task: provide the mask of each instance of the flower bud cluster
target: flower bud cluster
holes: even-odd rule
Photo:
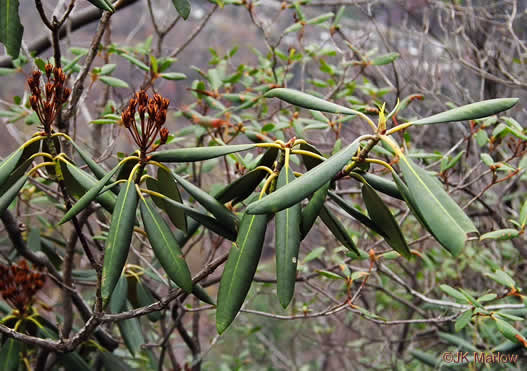
[[[54,67],[50,64],[46,64],[45,68],[46,82],[41,81],[42,73],[38,70],[33,71],[32,75],[27,80],[28,85],[32,94],[30,98],[30,103],[32,108],[36,113],[40,121],[44,127],[44,131],[49,135],[51,132],[51,128],[62,106],[68,99],[71,93],[70,89],[64,86],[67,77],[61,68]]]
[[[151,152],[161,145],[167,142],[169,133],[167,129],[162,127],[165,123],[169,104],[169,100],[156,93],[151,99],[143,89],[135,94],[134,98],[131,98],[127,107],[123,112],[121,116],[123,125],[128,129],[141,152],[145,154]],[[160,144],[151,148],[159,133]],[[141,120],[139,126],[136,120],[136,112]]]

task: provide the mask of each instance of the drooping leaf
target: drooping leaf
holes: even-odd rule
[[[143,307],[150,305],[156,302],[149,288],[147,288],[140,280],[136,286],[137,300],[139,305]],[[156,312],[151,312],[147,314],[148,319],[153,322],[156,322],[160,320],[162,316],[160,311],[154,311]]]
[[[515,105],[518,102],[519,98],[500,98],[496,99],[487,100],[462,106],[425,118],[420,119],[413,122],[413,125],[424,125],[469,120],[487,117],[509,109]]]
[[[500,284],[510,288],[513,289],[517,286],[513,278],[508,275],[508,274],[501,270],[498,270],[494,273],[486,273],[485,275],[489,277]]]
[[[256,144],[243,144],[239,145],[213,146],[203,147],[181,148],[156,152],[151,153],[151,159],[155,161],[166,162],[191,162],[202,161],[230,154],[255,148]]]
[[[468,233],[477,232],[477,230],[470,219],[466,215],[456,202],[449,196],[437,179],[430,176],[425,170],[418,166],[410,159],[405,156],[400,156],[400,166],[408,187],[408,194],[409,200],[426,224],[425,225],[443,247],[456,257],[459,254],[465,245]]]
[[[132,238],[138,197],[134,181],[130,179],[121,189],[115,206],[105,247],[105,252],[102,273],[101,293],[104,302],[106,303],[110,297],[120,276],[127,258]]]
[[[228,185],[214,198],[223,203],[231,201],[233,205],[237,203],[241,202],[247,198],[261,182],[268,173],[262,169],[255,169],[261,166],[272,167],[278,153],[278,149],[273,147],[268,149],[256,165],[254,170],[252,170]]]
[[[76,185],[79,189],[79,196],[81,197],[85,194],[97,184],[97,180],[93,177],[79,168],[70,163],[65,164],[61,161],[61,165],[67,184],[72,181],[76,182]],[[110,192],[105,192],[97,195],[95,199],[108,211],[112,213],[115,206],[116,201],[116,197]],[[67,177],[71,177],[73,179],[68,179]]]
[[[205,303],[212,305],[216,305],[215,301],[210,297],[204,288],[200,285],[199,284],[195,284],[192,290],[192,294]]]
[[[109,303],[110,312],[116,314],[122,312],[125,307],[126,302],[128,294],[128,280],[125,275],[121,275],[116,285],[114,290],[111,295]]]
[[[334,113],[338,113],[351,115],[355,115],[357,111],[325,100],[296,90],[285,88],[276,88],[265,93],[264,97],[269,98],[278,98],[294,105],[313,110]]]
[[[218,295],[218,303],[216,313],[216,327],[219,334],[223,333],[232,322],[239,311],[243,303],[251,285],[260,257],[264,240],[267,223],[267,215],[250,215],[246,213],[242,218],[240,228],[237,239],[231,248],[229,256],[220,283]]]
[[[310,170],[316,166],[323,162],[323,160],[318,158],[306,155],[302,155],[302,160],[307,170]],[[300,148],[302,150],[314,153],[320,156],[324,157],[320,151],[314,146],[310,144],[306,143],[301,143]]]
[[[186,20],[188,17],[190,13],[191,8],[190,1],[188,0],[172,0],[175,7],[179,14]]]
[[[93,160],[90,154],[85,151],[77,144],[73,141],[69,142],[71,143],[77,152],[96,177],[98,179],[102,179],[106,174],[108,172]]]
[[[18,179],[5,193],[0,196],[0,215],[4,213],[4,212],[15,198],[18,194],[21,189],[24,185],[28,178],[28,175],[24,175]]]
[[[107,351],[103,352],[99,352],[99,356],[102,360],[102,362],[106,371],[131,371],[130,365],[123,360],[119,357],[112,353]]]
[[[345,247],[359,256],[360,256],[360,253],[346,229],[343,225],[329,209],[324,205],[323,205],[320,211],[320,215],[321,219],[328,228],[333,234],[338,241],[342,243]]]
[[[354,155],[360,142],[356,140],[338,153],[322,163],[307,172],[287,185],[260,200],[249,205],[247,209],[247,213],[254,214],[274,213],[289,207],[299,202],[309,195],[313,193],[323,185],[332,179]]]
[[[372,220],[384,233],[386,242],[395,250],[408,259],[410,259],[412,255],[409,248],[396,220],[389,209],[371,186],[365,181],[362,186],[362,194],[368,213]]]
[[[367,172],[360,174],[374,189],[385,194],[398,199],[403,200],[403,197],[400,192],[395,183],[390,181],[383,177],[373,174]]]
[[[169,227],[157,212],[151,199],[142,199],[140,206],[144,226],[153,250],[161,265],[171,280],[184,290],[191,293],[193,285],[190,271],[182,254],[181,249]]]
[[[19,341],[12,338],[8,338],[3,345],[0,351],[0,369],[7,371],[17,371],[19,363],[21,359],[20,353],[22,350],[22,345]]]
[[[15,151],[6,157],[0,164],[0,186],[2,186],[16,167],[21,157],[23,152],[23,148],[20,148]]]
[[[342,210],[346,212],[362,224],[380,235],[384,237],[387,237],[383,229],[367,216],[358,210],[339,196],[333,191],[329,191],[329,196]]]
[[[442,284],[441,286],[440,284],[440,289],[448,295],[455,298],[460,301],[464,303],[468,302],[467,298],[459,291],[446,284]]]
[[[296,275],[300,242],[301,238],[300,231],[300,224],[302,223],[301,208],[300,202],[288,208],[275,213],[276,264],[277,286],[277,292],[279,300],[283,308],[286,308],[294,295],[294,289],[296,281]],[[277,190],[290,184],[295,178],[294,173],[287,162],[280,171],[277,182]]]
[[[5,47],[8,54],[14,59],[18,58],[21,45],[24,28],[20,22],[19,13],[19,0],[0,0],[0,41]]]
[[[103,188],[109,181],[114,174],[120,169],[120,164],[113,169],[109,172],[100,180],[87,192],[80,198],[64,216],[58,223],[60,225],[70,220],[74,216],[86,208],[89,203],[95,199],[99,193]]]
[[[311,229],[320,213],[320,211],[326,199],[330,184],[330,181],[324,185],[318,190],[314,193],[310,201],[302,211],[302,215],[301,228],[302,238],[306,238],[305,237]]]
[[[182,203],[182,199],[177,185],[170,174],[162,168],[158,168],[158,180],[148,177],[146,182],[148,189],[162,194],[170,198],[175,201]],[[156,205],[157,206],[166,212],[173,225],[185,232],[187,231],[187,222],[185,214],[182,209],[177,208],[166,202],[162,198],[154,197],[153,200]]]
[[[410,349],[409,352],[412,356],[421,362],[435,369],[440,363],[441,361],[442,360],[438,359],[437,354],[432,355],[432,354],[422,351],[418,349]]]
[[[180,208],[189,216],[200,224],[221,236],[222,236],[232,241],[236,240],[236,232],[222,224],[215,218],[213,218],[198,210],[190,207],[164,196],[164,201],[170,204],[175,207]],[[188,233],[184,239],[193,234],[197,229],[200,225],[196,225],[192,228],[189,223]],[[181,245],[184,243],[178,241]]]
[[[118,326],[126,346],[132,355],[136,357],[141,350],[141,346],[145,343],[145,341],[139,320],[137,317],[127,319],[118,321]],[[125,310],[130,310],[131,306],[128,301],[125,306]]]
[[[237,227],[239,223],[238,218],[222,204],[216,199],[187,180],[176,174],[173,175],[176,181],[206,209],[217,218],[215,219],[226,228],[236,233]]]

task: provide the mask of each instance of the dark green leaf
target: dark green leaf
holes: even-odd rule
[[[125,275],[121,275],[119,279],[111,296],[109,304],[110,312],[116,314],[122,312],[125,306],[128,294],[128,280]]]
[[[143,221],[147,235],[157,258],[171,280],[175,282],[180,287],[188,292],[192,292],[192,278],[188,267],[183,257],[180,247],[170,229],[166,223],[156,211],[152,200],[142,199],[140,206]]]
[[[396,184],[390,181],[383,177],[373,174],[365,172],[360,174],[372,187],[378,191],[390,196],[398,199],[403,200],[403,197],[400,192]]]
[[[156,302],[149,288],[148,288],[140,281],[138,281],[136,287],[137,296],[138,304],[143,307],[150,305]],[[148,319],[153,322],[159,321],[161,318],[161,311],[154,311],[156,312],[151,312],[147,314]]]
[[[105,251],[102,274],[101,290],[103,301],[106,303],[110,297],[121,274],[128,254],[132,238],[138,197],[134,181],[130,179],[121,189],[115,206],[105,247]]]
[[[218,304],[216,314],[216,325],[218,333],[223,333],[228,326],[232,323],[243,303],[251,285],[260,257],[264,240],[267,222],[267,215],[254,215],[244,214],[241,221],[240,230],[237,238],[231,249],[220,283],[218,297]]]
[[[215,198],[224,203],[231,201],[234,206],[237,203],[241,202],[251,195],[254,190],[261,182],[267,174],[267,171],[260,169],[254,169],[225,187]],[[278,149],[273,147],[268,149],[256,165],[256,168],[260,166],[272,167],[278,153]]]
[[[114,174],[119,170],[121,166],[119,165],[113,169],[109,172],[100,180],[87,192],[80,198],[64,216],[58,224],[62,224],[69,220],[87,207],[87,205],[97,197],[99,193],[103,188],[109,181]]]
[[[462,330],[467,325],[471,322],[473,312],[471,311],[473,310],[467,310],[461,315],[457,318],[455,325],[455,331],[458,332]]]
[[[21,147],[12,153],[0,163],[0,186],[2,186],[7,180],[10,175],[17,166],[24,150]]]
[[[0,215],[4,213],[4,212],[15,198],[29,177],[26,175],[24,175],[18,179],[5,193],[0,196]]]
[[[203,147],[181,148],[151,153],[151,159],[155,161],[168,162],[191,162],[202,161],[226,155],[232,153],[248,150],[254,148],[256,144],[243,144],[239,145],[213,146]]]
[[[123,320],[117,322],[121,334],[124,340],[126,346],[130,352],[134,357],[141,351],[141,347],[145,342],[143,334],[140,323],[138,318],[131,318]],[[130,311],[131,307],[130,304],[126,302],[125,309]]]
[[[345,247],[353,252],[359,256],[360,256],[360,253],[346,229],[342,224],[328,209],[324,204],[321,209],[319,214],[321,218],[324,223],[333,234],[338,241],[342,243]]]
[[[200,300],[208,304],[213,305],[217,305],[214,301],[208,294],[204,288],[198,284],[194,284],[192,291],[192,294],[198,298]]]
[[[20,22],[19,13],[19,0],[0,0],[0,42],[4,44],[8,55],[9,55],[14,59],[18,58],[21,45],[24,28]]]
[[[171,174],[162,168],[158,168],[157,177],[158,175],[158,180],[148,177],[146,181],[148,189],[162,194],[175,201],[182,203],[182,199],[178,187]],[[166,212],[173,225],[185,232],[187,231],[187,223],[185,214],[182,209],[174,207],[169,203],[165,202],[162,198],[154,197],[153,200],[156,205],[157,206]]]
[[[258,201],[248,206],[247,212],[253,214],[274,213],[289,207],[299,202],[309,195],[313,193],[323,185],[332,179],[346,164],[353,156],[357,150],[359,143],[357,139],[338,153],[322,163],[307,172],[287,185]]]
[[[408,259],[410,259],[412,255],[397,222],[388,208],[376,192],[369,184],[365,182],[362,187],[362,195],[369,215],[372,220],[384,233],[386,242],[395,250]]]
[[[362,224],[377,233],[384,237],[387,237],[383,229],[367,216],[359,211],[354,207],[348,203],[334,192],[330,190],[329,194],[330,198],[344,211],[346,212]]]
[[[444,247],[455,256],[459,255],[465,244],[468,233],[477,232],[476,228],[460,207],[456,204],[444,189],[437,179],[430,176],[425,170],[418,166],[410,159],[400,155],[401,159],[399,163],[406,182],[408,185],[408,194],[409,200],[413,207],[426,224],[425,225],[434,236],[441,244]]]
[[[5,342],[0,351],[0,370],[5,371],[16,371],[21,360],[22,343],[12,338],[8,338]]]
[[[237,217],[216,199],[187,180],[176,174],[172,174],[179,184],[206,209],[213,214],[218,222],[228,229],[235,233],[239,222]]]
[[[326,199],[330,184],[330,181],[324,185],[318,190],[314,193],[310,201],[302,211],[302,217],[301,228],[302,238],[306,238],[305,237],[311,229],[315,222]]]
[[[301,205],[298,203],[275,214],[276,263],[277,285],[277,291],[279,300],[283,308],[286,308],[294,295],[294,289],[296,281],[296,275],[300,242],[301,237],[300,232],[300,225],[302,221],[301,212]],[[294,173],[287,162],[281,170],[277,182],[277,190],[290,184],[295,178]]]

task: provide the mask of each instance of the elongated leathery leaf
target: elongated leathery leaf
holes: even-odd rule
[[[188,292],[192,292],[192,278],[188,267],[182,255],[181,249],[169,227],[157,212],[151,199],[143,199],[140,205],[141,213],[146,232],[150,241],[155,255],[171,280],[184,290]]]
[[[231,324],[239,311],[243,303],[248,292],[254,276],[261,253],[264,240],[267,222],[267,215],[254,215],[244,214],[241,221],[240,230],[236,241],[231,248],[229,256],[220,283],[218,295],[218,303],[216,313],[216,325],[218,333],[223,333],[227,327]]]
[[[214,197],[223,203],[225,203],[231,200],[233,205],[244,200],[249,196],[265,177],[267,173],[264,169],[254,169],[227,186],[221,190],[219,194]],[[255,167],[261,166],[272,167],[278,153],[278,148],[271,147],[264,154]]]
[[[362,224],[377,233],[386,238],[386,236],[382,228],[379,226],[372,220],[367,216],[362,213],[339,196],[331,190],[329,193],[329,195],[332,200],[346,212]]]
[[[82,189],[82,195],[83,195],[97,184],[97,180],[89,174],[85,172],[81,169],[75,166],[70,163],[67,163],[66,167],[70,174],[75,180]],[[112,213],[115,206],[116,201],[116,197],[110,192],[105,192],[97,195],[95,199],[108,211]]]
[[[102,274],[102,280],[101,289],[103,301],[106,303],[112,293],[119,278],[127,258],[130,245],[132,239],[138,196],[133,180],[129,180],[121,189],[115,206],[105,247],[105,251]]]
[[[0,351],[0,369],[4,371],[16,371],[18,368],[21,357],[20,358],[20,353],[22,349],[22,345],[19,341],[12,338],[8,338],[2,347]]]
[[[313,110],[334,113],[339,113],[351,115],[357,114],[357,112],[352,109],[336,104],[296,90],[285,88],[274,88],[263,95],[267,98],[278,98],[294,105]]]
[[[296,276],[298,257],[300,242],[300,225],[302,221],[301,212],[301,205],[298,203],[288,208],[280,211],[275,214],[276,263],[277,285],[277,294],[282,307],[286,308],[294,294],[294,289],[296,281]],[[277,190],[291,183],[295,178],[292,170],[286,162],[281,170],[277,182]]]
[[[289,207],[299,202],[306,197],[314,192],[334,177],[354,155],[357,150],[360,140],[356,140],[332,157],[307,172],[287,185],[260,200],[249,205],[247,209],[247,213],[254,214],[274,213]]]
[[[312,227],[316,219],[319,215],[321,209],[326,199],[330,184],[329,181],[313,194],[313,196],[307,205],[302,211],[302,217],[301,228],[302,238],[304,238]]]
[[[0,42],[3,43],[8,54],[14,59],[18,58],[24,29],[20,21],[19,14],[19,0],[0,0]]]
[[[198,298],[200,300],[208,304],[212,305],[216,305],[215,301],[211,298],[203,287],[198,284],[194,284],[192,291],[192,294]]]
[[[26,175],[24,175],[18,179],[5,193],[0,196],[0,215],[4,213],[4,212],[15,198],[29,177]]]
[[[363,173],[365,174],[360,174],[374,189],[390,196],[398,199],[403,200],[403,197],[400,192],[395,183],[390,181],[383,177],[374,174],[368,173]]]
[[[132,355],[136,356],[140,352],[141,348],[145,341],[139,320],[136,316],[133,318],[126,319],[117,322],[121,334],[124,340],[126,346]],[[125,310],[131,310],[131,305],[127,302],[125,306]]]
[[[19,148],[3,160],[0,164],[0,185],[1,187],[16,167],[21,156],[22,156],[23,150],[22,148]]]
[[[182,202],[182,199],[176,183],[170,174],[162,168],[158,168],[158,181],[148,176],[146,182],[148,189],[162,194],[178,202]],[[169,203],[164,201],[164,199],[158,197],[154,197],[153,200],[156,205],[157,206],[166,212],[173,225],[185,232],[187,231],[187,222],[185,214],[182,209],[175,207]]]
[[[182,148],[151,153],[151,159],[155,161],[166,162],[189,162],[202,161],[226,155],[232,153],[248,150],[254,148],[256,144],[243,144],[239,145],[214,146],[202,147]]]
[[[103,188],[109,181],[114,174],[120,169],[120,164],[113,169],[109,172],[100,180],[87,192],[80,198],[64,216],[60,221],[59,225],[64,223],[70,220],[74,216],[86,208],[87,205],[96,198],[99,193]]]
[[[476,228],[460,207],[451,199],[437,179],[433,178],[423,169],[418,166],[410,159],[404,156],[400,155],[400,160],[399,164],[408,187],[409,193],[413,205],[425,223],[425,225],[438,241],[444,247],[455,256],[459,254],[464,246],[468,233],[477,232]]]
[[[136,290],[138,303],[141,307],[150,305],[156,302],[149,288],[147,288],[140,280],[136,286]],[[147,314],[148,319],[152,322],[158,322],[161,318],[161,311],[154,311],[156,312],[151,312]]]
[[[180,208],[185,211],[186,214],[195,220],[200,224],[221,236],[222,236],[232,241],[236,240],[236,233],[229,228],[225,227],[223,223],[221,223],[215,218],[211,217],[196,209],[190,207],[166,197],[162,198],[167,202],[176,207]],[[193,229],[189,224],[189,232]],[[197,225],[195,228],[197,229]]]
[[[501,98],[497,99],[487,100],[462,106],[425,118],[420,119],[413,122],[413,125],[424,125],[442,123],[476,119],[490,116],[509,109],[515,105],[518,102],[519,98]]]
[[[106,174],[107,172],[98,164],[92,159],[92,157],[77,144],[75,142],[71,141],[71,143],[75,149],[82,159],[98,179],[102,179]]]
[[[116,314],[122,312],[125,307],[126,302],[128,294],[128,280],[125,275],[121,275],[118,281],[112,294],[109,302],[110,312]]]
[[[176,174],[172,174],[179,184],[190,194],[206,209],[214,215],[220,224],[229,229],[235,233],[239,222],[237,217],[216,199],[198,187]]]
[[[364,182],[362,188],[362,195],[369,215],[376,225],[382,229],[385,235],[385,240],[391,247],[402,255],[409,259],[411,258],[411,253],[404,237],[401,232],[397,222],[388,208],[372,187],[366,182]]]
[[[324,223],[337,239],[340,242],[347,248],[353,252],[360,256],[360,252],[355,245],[349,234],[345,228],[342,224],[328,209],[324,204],[320,211],[320,217]]]

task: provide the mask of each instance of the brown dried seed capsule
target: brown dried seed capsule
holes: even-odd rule
[[[49,79],[51,78],[51,74],[53,70],[53,65],[49,64],[46,64],[45,66],[45,70],[47,78]]]

